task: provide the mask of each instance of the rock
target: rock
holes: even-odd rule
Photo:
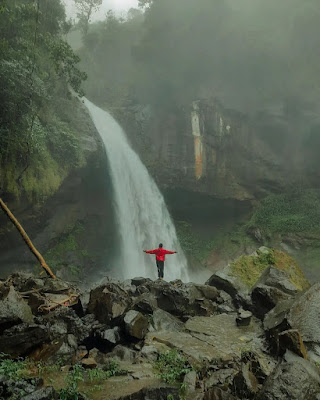
[[[290,329],[292,330],[287,330],[280,333],[278,337],[279,341],[279,354],[282,355],[288,350],[289,350],[301,357],[307,359],[307,352],[301,336],[298,330]]]
[[[216,306],[209,300],[205,299],[201,291],[197,289],[195,284],[190,283],[186,284],[174,285],[164,281],[157,281],[150,285],[149,284],[150,292],[154,294],[157,300],[158,307],[165,311],[166,311],[185,320],[190,316],[195,315],[207,315],[214,312]]]
[[[126,331],[129,335],[134,337],[138,339],[143,339],[145,336],[147,332],[148,326],[149,325],[148,320],[144,315],[139,312],[134,310],[129,310],[126,314],[124,318],[125,327]]]
[[[299,289],[291,283],[289,274],[286,272],[273,267],[268,267],[263,273],[256,284],[253,288],[251,294],[252,301],[254,305],[254,309],[255,313],[259,318],[263,319],[264,315],[268,312],[280,301],[286,300],[300,292]]]
[[[226,304],[219,304],[217,308],[217,312],[221,314],[226,313],[226,314],[235,313],[236,311],[235,307],[231,307]]]
[[[233,381],[234,376],[237,372],[235,369],[231,368],[227,368],[225,369],[220,369],[215,372],[213,372],[209,378],[205,380],[205,389],[207,390],[215,386],[223,385],[225,386],[229,386]]]
[[[93,313],[98,321],[102,323],[108,323],[113,320],[121,316],[126,312],[128,308],[131,303],[131,299],[128,293],[117,284],[109,281],[106,285],[102,285],[91,291],[90,296],[88,307],[88,312]]]
[[[43,384],[43,380],[39,378],[20,378],[15,377],[15,379],[9,378],[3,377],[5,376],[0,376],[0,391],[1,399],[7,398],[8,399],[21,399],[22,396],[26,396],[38,390]]]
[[[195,286],[202,294],[206,299],[212,300],[216,300],[219,296],[219,292],[215,287],[207,285],[202,285],[196,284]]]
[[[310,362],[290,352],[287,352],[284,360],[280,362],[271,375],[267,379],[262,389],[257,396],[257,400],[315,400],[320,392],[320,378],[318,369]]]
[[[45,326],[40,325],[36,325],[20,324],[21,325],[14,326],[9,329],[5,330],[4,334],[0,338],[0,352],[11,355],[11,356],[15,357],[27,355],[30,351],[48,341],[49,339],[49,335],[47,330]]]
[[[141,351],[141,355],[148,360],[152,361],[156,361],[158,358],[159,353],[156,347],[154,346],[144,346]]]
[[[263,331],[257,322],[253,320],[249,327],[244,327],[238,328],[235,323],[234,316],[230,315],[222,314],[209,317],[192,317],[185,324],[186,330],[178,332],[174,331],[157,331],[148,333],[145,342],[148,345],[153,345],[160,351],[169,348],[175,348],[182,352],[192,364],[196,365],[200,362],[205,361],[216,364],[216,361],[227,357],[232,363],[239,353],[239,349],[249,346],[254,350],[259,350],[263,346],[260,338],[258,337],[263,335]]]
[[[185,328],[183,323],[175,317],[165,311],[160,309],[156,309],[153,314],[152,322],[153,326],[156,331],[177,331],[175,332],[183,331]]]
[[[99,333],[100,338],[103,340],[108,342],[109,343],[114,345],[120,342],[121,338],[120,337],[120,329],[119,327],[115,327],[111,329],[107,329]]]
[[[33,317],[31,309],[28,305],[23,299],[16,291],[13,286],[9,287],[1,283],[1,287],[0,291],[2,299],[0,301],[0,335],[6,329],[23,322],[30,324],[33,323]]]
[[[236,322],[237,326],[249,326],[251,321],[252,315],[251,311],[243,310],[241,307],[238,312],[238,317],[237,315]]]
[[[254,398],[257,393],[259,389],[258,380],[249,369],[249,362],[241,367],[240,371],[234,378],[233,383],[233,387],[236,395],[242,398]]]
[[[320,283],[316,283],[304,293],[300,294],[296,297],[279,303],[268,313],[266,315],[264,319],[264,327],[267,332],[267,335],[275,351],[278,350],[279,334],[284,331],[293,329],[298,330],[305,346],[309,357],[316,362],[320,361],[320,318],[319,314],[320,304]]]
[[[30,394],[21,398],[21,400],[50,400],[59,399],[59,395],[54,389],[52,386],[48,386],[37,390]]]
[[[142,277],[138,277],[131,279],[131,281],[132,285],[137,286],[138,286],[142,285],[146,283],[150,283],[152,281],[148,278]]]
[[[196,387],[197,375],[196,371],[193,370],[193,371],[188,372],[185,376],[183,382],[186,387],[188,391],[194,391]]]
[[[136,310],[145,313],[150,314],[154,313],[152,312],[157,309],[158,305],[157,306],[157,301],[154,295],[148,292],[140,295],[134,300],[133,305],[132,307]]]
[[[133,350],[121,345],[117,345],[109,355],[112,357],[117,358],[122,361],[128,361],[132,363],[136,363],[137,357],[137,353]]]
[[[247,287],[236,277],[232,275],[231,268],[229,265],[222,270],[218,271],[213,275],[209,279],[206,283],[206,285],[213,286],[218,289],[224,291],[230,295],[235,303],[239,306],[244,306],[247,308],[251,307],[251,299],[250,299]]]
[[[86,369],[93,369],[97,368],[97,363],[95,359],[91,357],[87,358],[85,358],[81,360],[81,365]]]
[[[241,362],[247,363],[249,359],[249,369],[254,375],[257,379],[260,384],[264,383],[265,379],[272,373],[277,364],[276,358],[275,359],[265,352],[256,352],[250,350],[242,353]]]
[[[167,400],[170,394],[172,396],[174,400],[178,400],[179,399],[179,395],[178,390],[176,387],[167,386],[164,386],[160,387],[150,387],[142,388],[141,390],[133,392],[132,394],[123,396],[116,399],[119,400],[148,400],[146,399],[155,400]]]
[[[230,392],[219,387],[215,387],[206,391],[204,395],[204,400],[236,400],[236,399]]]

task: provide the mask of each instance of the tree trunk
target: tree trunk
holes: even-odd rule
[[[35,247],[33,244],[25,231],[18,221],[11,212],[7,206],[0,197],[0,205],[3,210],[4,211],[15,226],[21,235],[23,239],[28,246],[31,251],[35,256],[40,263],[41,267],[45,269],[46,273],[54,279],[56,279],[56,277],[53,273],[50,268],[46,263],[44,259],[37,249]]]

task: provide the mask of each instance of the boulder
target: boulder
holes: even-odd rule
[[[178,388],[170,386],[162,386],[160,387],[146,387],[127,395],[117,398],[117,400],[148,400],[146,399],[155,400],[167,400],[170,394],[174,400],[179,400],[179,392]]]
[[[315,400],[320,392],[320,378],[318,368],[310,362],[290,352],[287,352],[284,359],[278,365],[273,372],[267,379],[262,389],[257,396],[257,400]]]
[[[206,285],[212,286],[229,294],[232,298],[234,302],[237,306],[244,306],[247,308],[251,308],[251,300],[249,296],[248,288],[235,276],[233,274],[230,266],[228,266],[223,269],[219,271],[212,275],[206,283]]]
[[[236,399],[227,389],[218,387],[214,387],[206,391],[203,398],[205,400],[236,400]]]
[[[138,311],[148,314],[152,314],[154,310],[156,310],[158,306],[157,304],[157,300],[154,295],[148,292],[147,292],[138,296],[134,301],[132,307],[133,308]]]
[[[132,363],[136,363],[137,357],[137,352],[133,350],[121,345],[117,345],[113,350],[112,352],[108,354],[108,357],[120,359],[118,360],[122,361],[127,361]]]
[[[217,300],[217,299],[219,296],[219,292],[215,287],[207,285],[202,285],[196,284],[195,286],[202,294],[206,299],[213,300]]]
[[[279,334],[284,331],[289,330],[298,330],[301,336],[303,342],[307,350],[308,356],[315,361],[320,361],[320,316],[319,312],[320,306],[320,283],[317,283],[303,293],[294,298],[279,303],[264,317],[264,327],[267,332],[268,337],[275,350],[279,350]]]
[[[187,389],[188,393],[189,392],[195,391],[197,378],[197,374],[196,371],[192,370],[186,374],[184,378],[183,383]]]
[[[222,368],[212,373],[210,377],[205,381],[205,390],[207,390],[215,386],[223,385],[224,386],[229,386],[233,381],[233,379],[237,372],[235,369],[231,368]]]
[[[158,358],[159,353],[156,347],[151,345],[147,345],[143,347],[141,351],[141,356],[153,362],[157,360]]]
[[[33,323],[33,317],[31,308],[28,305],[12,286],[7,286],[6,284],[0,283],[0,335],[6,329],[7,329],[22,322],[29,323],[29,324]]]
[[[138,277],[131,279],[131,281],[132,285],[137,286],[137,287],[143,285],[147,283],[149,283],[152,281],[148,278],[142,277]]]
[[[49,335],[46,327],[42,325],[28,324],[23,323],[12,327],[4,331],[4,334],[0,336],[0,352],[10,355],[14,357],[23,356],[27,355],[28,353],[36,347],[41,345],[49,340]]]
[[[59,395],[54,389],[52,386],[47,386],[37,390],[30,394],[21,398],[21,400],[52,400],[59,399],[60,396]]]
[[[242,365],[241,369],[237,375],[235,375],[233,382],[233,389],[236,395],[242,398],[250,399],[255,397],[259,389],[258,380],[250,370],[249,368],[250,364],[249,363]]]
[[[307,359],[307,351],[304,344],[301,336],[298,330],[292,329],[288,330],[286,330],[280,333],[279,334],[278,338],[279,342],[279,354],[282,355],[287,351],[285,350],[289,350],[301,357]]]
[[[293,258],[278,250],[269,249],[265,247],[262,247],[250,255],[243,255],[222,270],[215,273],[206,283],[210,285],[225,291],[231,295],[236,305],[241,305],[245,308],[251,310],[251,297],[248,295],[261,277],[264,271],[270,267],[274,267],[264,277],[260,283],[262,287],[270,287],[274,288],[274,292],[279,294],[279,291],[289,296],[298,290],[304,290],[310,286],[303,273]],[[274,269],[283,271],[278,273]],[[259,301],[259,293],[256,294]]]
[[[107,329],[99,332],[99,336],[102,340],[107,342],[111,344],[111,345],[115,345],[120,342],[121,339],[120,334],[120,329],[119,327],[115,327],[111,329]]]
[[[93,369],[97,368],[97,363],[95,359],[91,357],[89,357],[81,360],[81,365],[86,369]]]
[[[196,285],[191,283],[185,284],[173,284],[163,281],[157,281],[150,285],[149,286],[150,292],[154,294],[157,300],[158,307],[165,311],[178,317],[184,320],[191,316],[198,315],[208,315],[213,314],[216,308],[215,304],[210,300],[206,299],[201,291],[197,289]]]
[[[183,323],[177,318],[165,311],[160,309],[156,309],[153,313],[152,322],[153,328],[157,331],[177,331],[175,332],[183,331],[185,328]]]
[[[126,314],[124,318],[125,328],[126,331],[129,335],[134,337],[138,339],[143,339],[145,336],[147,332],[149,323],[147,318],[142,314],[140,312],[133,310],[129,310]]]
[[[238,311],[238,316],[237,314],[236,322],[237,326],[249,326],[253,315],[250,311],[244,310],[241,307]]]
[[[108,323],[118,318],[124,314],[129,307],[131,303],[131,299],[129,295],[118,283],[109,282],[106,284],[98,287],[92,290],[90,294],[90,298],[88,306],[88,312],[93,313],[98,321],[102,323]]]
[[[266,313],[270,311],[280,301],[287,300],[291,297],[299,293],[300,291],[296,286],[291,283],[289,274],[285,271],[277,269],[273,267],[268,267],[263,273],[256,284],[253,288],[251,294],[252,301],[254,305],[254,309],[255,315],[262,319]]]

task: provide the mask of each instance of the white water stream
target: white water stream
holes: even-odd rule
[[[142,251],[157,248],[159,243],[163,243],[164,248],[178,252],[178,254],[166,255],[164,274],[164,279],[168,281],[176,279],[188,280],[187,267],[187,260],[179,244],[174,226],[166,206],[164,199],[152,178],[138,156],[130,146],[123,130],[111,115],[86,99],[85,103],[90,113],[94,123],[104,143],[109,163],[114,190],[114,205],[120,236],[120,259],[114,264],[119,268],[118,275],[125,279],[139,276],[143,276],[154,279],[158,276],[155,261],[155,255],[146,254]]]

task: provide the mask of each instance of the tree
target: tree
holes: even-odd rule
[[[102,0],[74,0],[76,6],[78,10],[79,25],[84,35],[87,35],[91,16],[94,12],[98,11],[98,10],[102,3]]]

